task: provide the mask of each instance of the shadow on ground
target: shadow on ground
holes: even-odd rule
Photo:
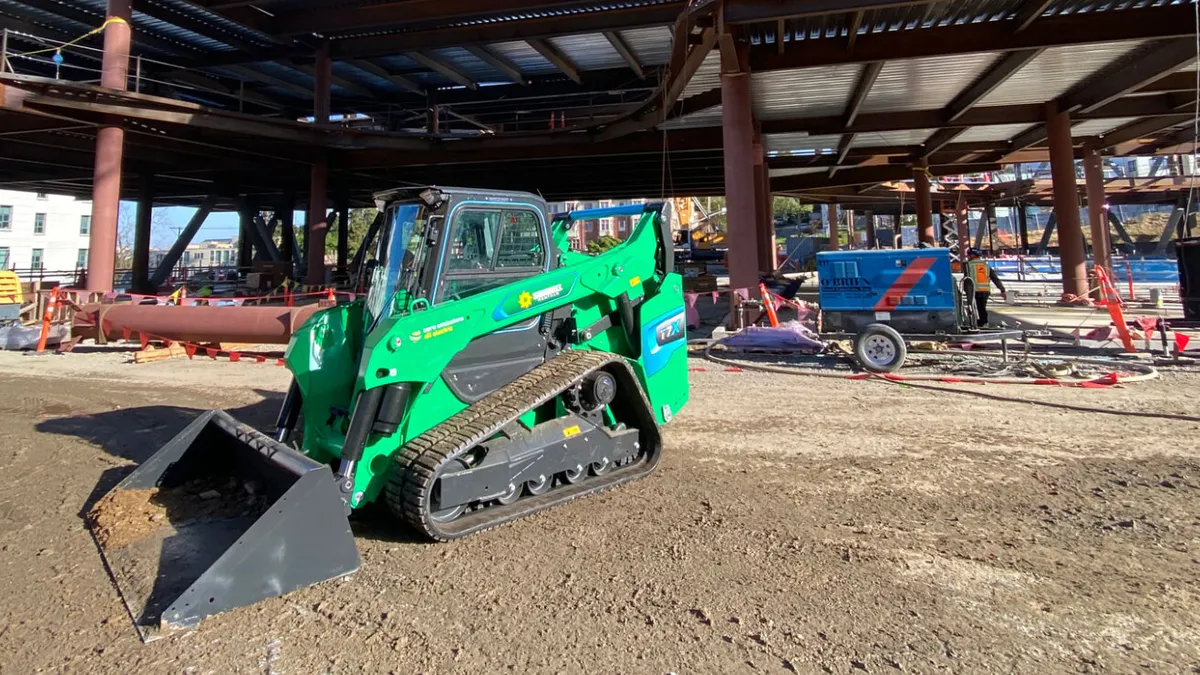
[[[156,405],[113,410],[99,413],[47,419],[36,425],[38,432],[74,437],[97,446],[112,456],[129,460],[140,465],[205,410],[165,405]],[[237,419],[259,429],[268,428],[273,422],[282,402],[283,394],[271,391],[255,390],[264,399],[253,404],[227,410]],[[82,506],[80,516],[85,515],[98,500],[136,467],[123,466],[106,470]]]
[[[134,465],[117,467],[106,470],[81,506],[79,517],[85,518],[94,505],[117,484],[174,437],[205,410],[179,406],[158,405],[115,410],[92,414],[46,419],[35,427],[40,432],[74,437],[100,447],[110,455],[132,461]],[[350,521],[356,536],[377,540],[401,543],[421,542],[406,528],[399,524],[384,505],[377,503],[357,510]],[[234,418],[260,430],[272,430],[284,396],[280,392],[255,390],[263,399],[257,403],[225,410]]]

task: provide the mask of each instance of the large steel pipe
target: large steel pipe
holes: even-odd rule
[[[291,336],[319,307],[315,305],[292,307],[266,306],[182,306],[118,304],[87,304],[76,313],[72,327],[72,336],[93,339],[100,343],[123,338],[126,331],[186,342],[229,342],[275,344],[286,344]]]

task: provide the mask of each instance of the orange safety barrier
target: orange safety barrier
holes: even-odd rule
[[[38,352],[43,352],[45,349],[54,315],[58,307],[60,290],[57,287],[51,290],[43,317],[41,332],[36,350]]]
[[[1118,292],[1113,285],[1105,269],[1098,265],[1095,270],[1110,316],[1127,353],[1135,353],[1136,349],[1127,323],[1124,317]]]

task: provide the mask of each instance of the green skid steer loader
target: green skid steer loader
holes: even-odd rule
[[[144,641],[198,623],[202,618],[353,572],[361,565],[347,517],[353,510],[381,500],[396,519],[431,541],[450,541],[649,474],[660,460],[660,429],[688,400],[684,305],[681,278],[674,270],[670,217],[662,203],[579,211],[547,217],[545,202],[532,194],[429,187],[399,189],[376,196],[382,219],[369,270],[367,298],[317,312],[291,339],[285,360],[294,376],[271,437],[214,410],[203,414],[100,500],[119,504],[140,498],[163,508],[162,526],[147,535],[97,537],[108,567]],[[627,216],[636,221],[629,239],[598,256],[571,252],[566,238],[574,221]]]

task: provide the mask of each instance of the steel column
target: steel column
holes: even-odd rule
[[[749,73],[741,72],[721,74],[722,106],[722,132],[724,152],[724,174],[727,214],[727,263],[732,288],[758,288],[758,267],[756,221],[755,171]]]
[[[866,225],[866,243],[868,249],[876,249],[878,246],[875,217],[872,211],[865,211]]]
[[[116,250],[123,150],[123,130],[118,120],[112,120],[112,126],[101,126],[97,132],[93,182],[92,209],[87,276],[87,290],[94,292],[107,292],[112,290]],[[108,0],[106,14],[109,21],[104,28],[101,87],[126,91],[131,37],[131,0]]]
[[[249,273],[253,265],[254,255],[254,244],[255,238],[252,232],[254,213],[247,200],[238,204],[239,224],[239,237],[237,251],[237,266],[240,272]]]
[[[828,250],[833,251],[839,250],[840,246],[840,230],[837,217],[837,204],[826,204],[826,221],[829,234]]]
[[[776,259],[774,241],[774,226],[770,193],[769,174],[761,144],[757,142],[752,145],[755,163],[754,174],[756,217],[756,244],[758,268],[761,272],[770,272],[776,269]]]
[[[150,292],[154,290],[149,288],[149,263],[150,241],[154,195],[154,176],[144,174],[140,177],[139,194],[137,208],[133,246],[131,285],[133,290],[143,292]]]
[[[284,193],[282,202],[276,215],[280,222],[280,233],[281,255],[284,261],[296,263],[294,254],[295,246],[294,214],[295,206],[295,194],[291,192]]]
[[[845,211],[845,215],[847,223],[847,232],[848,236],[847,247],[849,249],[854,249],[856,244],[855,235],[855,221],[856,215],[853,209],[849,209]]]
[[[1103,267],[1111,273],[1111,263],[1110,259],[1111,245],[1109,234],[1109,225],[1105,207],[1105,190],[1102,159],[1097,149],[1088,149],[1084,157],[1084,168],[1087,192],[1087,202],[1090,228],[1093,246],[1093,261],[1095,266]]]
[[[349,195],[343,190],[339,191],[337,207],[338,214],[337,219],[337,271],[340,276],[345,276],[347,272],[347,267],[349,240]]]
[[[1017,211],[1020,236],[1020,252],[1024,255],[1028,255],[1030,251],[1029,243],[1028,220],[1028,205],[1018,202],[1015,207]]]
[[[312,162],[310,177],[310,197],[308,214],[306,222],[305,253],[307,257],[306,284],[323,284],[325,280],[324,266],[325,242],[328,227],[327,210],[328,162],[323,157]],[[329,123],[332,69],[328,40],[321,40],[316,56],[314,79],[314,124],[325,125]]]
[[[960,262],[966,263],[967,258],[967,251],[971,246],[969,226],[969,211],[964,194],[960,191],[957,198],[955,210],[958,242],[958,253]]]
[[[150,287],[157,288],[162,285],[170,275],[183,253],[202,225],[207,217],[218,201],[218,195],[214,193],[208,196],[199,206],[185,227],[159,264],[150,281]]]
[[[916,166],[914,170],[914,181],[916,196],[916,207],[918,244],[925,243],[931,245],[936,245],[932,214],[933,210],[931,195],[931,187],[928,172],[926,166]]]
[[[1062,270],[1063,295],[1081,297],[1087,294],[1088,285],[1086,272],[1075,169],[1070,117],[1068,113],[1060,111],[1056,102],[1052,101],[1046,104],[1047,125],[1055,210],[1058,230],[1059,252]]]
[[[993,256],[997,254],[998,225],[998,221],[995,204],[991,203],[986,205],[984,213],[987,224],[987,232],[989,252]]]

